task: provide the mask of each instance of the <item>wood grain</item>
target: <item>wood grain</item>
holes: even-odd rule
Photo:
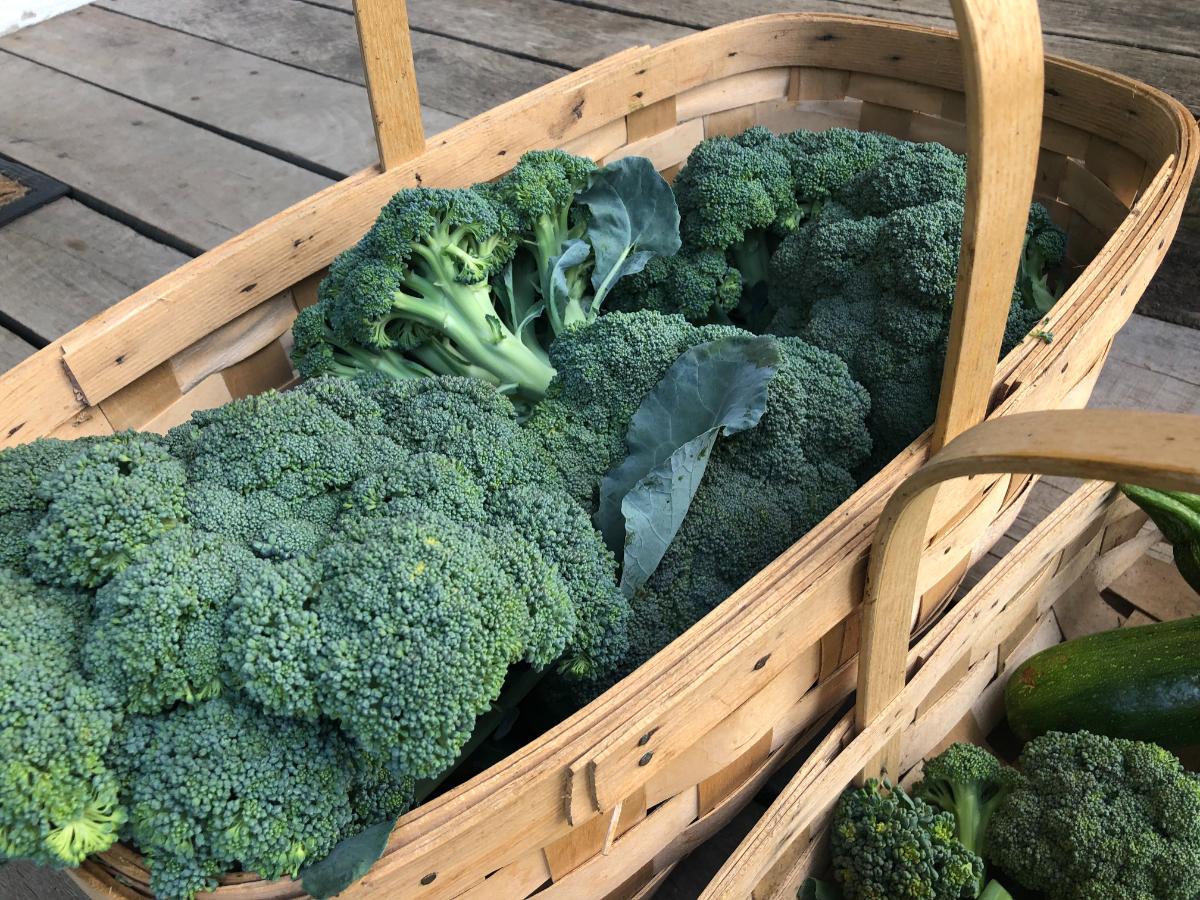
[[[219,0],[102,0],[101,6],[287,64],[356,84],[365,84],[353,18],[341,12],[295,0],[241,0],[235,4]],[[458,116],[471,117],[562,75],[564,69],[426,33],[414,32],[412,36],[419,91],[423,104]]]
[[[22,323],[45,341],[53,340],[131,293],[186,262],[188,257],[176,250],[153,241],[65,196],[0,228],[0,312]]]
[[[240,139],[248,140],[274,153],[347,174],[371,164],[378,158],[366,92],[363,88],[90,5],[62,16],[43,27],[24,29],[0,41],[3,49]],[[422,109],[423,121],[432,134],[461,120],[433,109]]]
[[[252,225],[330,184],[328,179],[145,106],[9,54],[0,54],[0,84],[21,84],[21,91],[0,90],[0,152],[66,183],[191,248],[205,249],[235,236]],[[131,127],[138,133],[132,142],[124,136]]]
[[[383,169],[391,168],[413,158],[425,147],[425,137],[422,129],[412,47],[405,0],[355,0],[355,19],[374,126],[379,162]]]

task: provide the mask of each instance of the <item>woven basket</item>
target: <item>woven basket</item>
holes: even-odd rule
[[[917,780],[920,762],[956,740],[982,744],[1004,718],[1004,689],[1009,673],[1037,651],[1070,638],[1105,630],[1200,614],[1200,600],[1168,563],[1143,556],[1162,537],[1138,508],[1110,483],[1124,481],[1172,490],[1200,491],[1200,417],[1174,414],[1090,410],[1038,413],[985,423],[951,444],[890,500],[872,554],[872,574],[878,576],[865,608],[867,632],[878,635],[864,642],[857,709],[837,723],[708,886],[701,900],[793,899],[806,876],[822,876],[828,865],[827,823],[837,796],[855,780],[884,772],[903,786]],[[906,614],[904,585],[916,567],[901,547],[921,492],[945,478],[994,471],[1023,471],[1106,479],[1085,484],[1032,531],[911,650],[887,625]],[[1102,591],[1132,607],[1132,614],[1121,615]],[[905,669],[913,675],[905,686]]]
[[[971,151],[966,239],[939,422],[822,523],[715,611],[604,696],[506,761],[403,817],[381,862],[345,896],[523,898],[544,887],[546,897],[624,897],[651,890],[675,861],[731,817],[792,750],[827,719],[852,689],[859,606],[871,532],[887,496],[942,442],[986,415],[1085,405],[1113,337],[1132,310],[1173,238],[1197,159],[1196,124],[1181,104],[1135,81],[1073,62],[1048,59],[1042,69],[1034,0],[957,0],[964,41],[947,32],[843,16],[776,15],[735,23],[654,48],[631,48],[423,141],[402,1],[358,0],[357,18],[383,163],[334,185],[208,252],[61,338],[0,378],[0,434],[7,445],[46,435],[69,437],[133,428],[163,431],[200,409],[292,382],[288,328],[298,309],[315,302],[315,288],[332,258],[359,238],[394,191],[411,185],[463,186],[502,175],[526,150],[558,146],[602,160],[641,153],[670,177],[701,138],[762,124],[776,130],[838,126],[878,130]],[[920,621],[929,623],[967,569],[1015,519],[1029,482],[1002,475],[947,485],[929,514],[916,608]],[[1053,343],[1030,339],[994,365],[1030,190],[1066,230],[1075,280],[1046,323]],[[94,897],[148,897],[148,874],[137,853],[118,845],[72,873]],[[235,874],[216,891],[216,899],[302,897],[300,885]]]

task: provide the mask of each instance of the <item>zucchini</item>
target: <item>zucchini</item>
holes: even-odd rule
[[[1098,633],[1058,644],[1033,655],[1012,673],[1006,685],[1005,700],[1009,724],[1018,736],[1027,740],[1049,731],[1085,730],[1112,737],[1149,741],[1174,748],[1200,744],[1200,616],[1192,618]]]

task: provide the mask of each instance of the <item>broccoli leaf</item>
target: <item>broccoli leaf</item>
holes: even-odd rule
[[[576,298],[572,297],[567,278],[567,271],[586,262],[591,252],[591,248],[585,240],[574,239],[566,242],[560,255],[552,259],[553,266],[550,287],[550,297],[548,303],[553,323],[561,323],[560,328],[584,320],[584,313]]]
[[[372,825],[361,832],[339,842],[325,858],[306,867],[302,873],[302,883],[305,890],[316,900],[326,900],[337,895],[364,876],[381,856],[386,848],[388,838],[395,825],[395,820],[386,820]]]
[[[680,248],[679,214],[672,189],[655,169],[651,161],[643,157],[624,157],[595,172],[588,187],[577,195],[577,202],[588,207],[590,215],[587,234],[595,253],[595,264],[592,274],[593,297],[591,309],[584,311],[591,317],[595,316],[612,286],[622,277],[640,271],[654,255],[671,256]]]
[[[768,384],[782,362],[778,348],[771,336],[738,336],[700,344],[683,353],[643,401],[632,418],[626,440],[629,452],[625,460],[603,479],[596,524],[611,549],[624,559],[621,588],[629,596],[652,575],[681,525],[705,471],[711,449],[719,435],[736,433],[755,426],[766,409]]]

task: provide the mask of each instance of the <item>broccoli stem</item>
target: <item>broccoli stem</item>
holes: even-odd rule
[[[442,256],[424,245],[416,245],[415,250],[427,265],[429,273],[408,272],[404,282],[405,291],[396,291],[392,299],[396,317],[414,321],[445,336],[466,365],[478,367],[492,374],[487,380],[500,384],[516,384],[522,394],[534,400],[541,398],[555,372],[543,352],[534,350],[510,331],[496,314],[487,279],[466,285],[455,281]],[[460,364],[447,369],[442,374],[464,374]]]
[[[733,265],[742,273],[744,293],[750,293],[756,286],[767,281],[770,259],[770,250],[764,233],[756,230],[750,230],[745,233],[743,240],[730,248],[733,258]]]
[[[1013,900],[1012,895],[998,882],[992,879],[978,896],[978,900]]]

